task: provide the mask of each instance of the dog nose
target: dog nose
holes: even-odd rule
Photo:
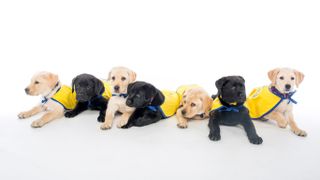
[[[185,112],[187,111],[183,110],[181,111],[182,115],[185,115],[187,113]]]
[[[25,88],[25,92],[28,94],[30,90],[29,88]]]
[[[119,91],[120,87],[118,85],[114,87],[115,92],[116,91]]]
[[[286,90],[290,90],[291,89],[291,85],[290,84],[286,84],[285,86]]]

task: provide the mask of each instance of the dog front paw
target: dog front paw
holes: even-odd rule
[[[97,119],[98,122],[103,123],[105,120],[105,116],[101,115],[99,115]]]
[[[128,123],[120,128],[124,129],[128,129],[132,127],[134,125],[132,123]]]
[[[74,111],[70,111],[68,112],[67,112],[63,115],[67,118],[71,118],[76,116],[76,113],[72,112]]]
[[[31,117],[31,114],[27,112],[22,112],[18,114],[18,118],[20,119],[23,119]]]
[[[295,129],[297,130],[292,130],[294,134],[295,134],[302,137],[306,137],[307,135],[307,133],[303,130],[299,129]]]
[[[102,130],[106,130],[111,129],[112,125],[111,124],[107,124],[105,123],[101,125],[100,128]]]
[[[210,133],[208,137],[209,137],[209,139],[213,141],[217,141],[221,140],[221,136],[220,133]]]
[[[257,145],[262,144],[263,140],[261,137],[258,136],[254,138],[249,138],[250,143],[255,144]]]
[[[120,120],[117,125],[118,128],[121,128],[127,124],[127,121],[121,120]]]
[[[179,128],[184,129],[188,127],[188,126],[187,122],[179,122],[177,125]]]
[[[33,121],[31,125],[32,128],[40,128],[45,124],[40,120],[35,120],[37,121]]]

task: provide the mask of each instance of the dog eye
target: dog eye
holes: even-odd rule
[[[121,80],[124,81],[127,79],[124,77],[122,77]]]
[[[282,80],[284,80],[284,77],[282,76],[279,78]]]
[[[35,81],[34,84],[39,84],[40,82],[39,81]]]
[[[115,80],[115,76],[113,76],[112,78],[113,82]]]
[[[191,103],[191,107],[195,107],[197,105],[195,103]]]
[[[291,76],[291,80],[294,80],[296,78],[292,77]]]

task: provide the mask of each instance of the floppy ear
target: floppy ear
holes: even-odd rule
[[[57,84],[59,80],[58,75],[50,73],[50,75],[49,73],[47,77],[50,84],[50,87],[53,88],[54,88],[56,84]]]
[[[275,68],[277,69],[274,69],[268,72],[268,76],[270,80],[272,83],[270,83],[274,86],[276,83],[276,78],[279,72],[280,72],[280,68]]]
[[[165,99],[165,98],[162,92],[155,88],[156,93],[155,94],[154,98],[151,104],[153,106],[159,106],[163,104]]]
[[[73,77],[72,83],[71,87],[72,85],[72,93],[73,93],[75,89],[75,85],[78,78],[78,76],[74,78]]]
[[[208,96],[204,96],[203,99],[203,105],[206,117],[209,117],[209,114],[211,110],[212,106],[213,100],[212,98]]]
[[[103,82],[101,80],[94,78],[94,82],[95,86],[94,88],[96,96],[97,95],[102,95],[102,94],[105,90]]]
[[[130,70],[128,72],[129,74],[130,82],[134,82],[136,79],[136,73],[134,71]]]
[[[222,77],[224,78],[221,78],[215,82],[215,84],[218,90],[218,94],[220,94],[221,90],[221,89],[226,81],[227,81],[227,77]]]
[[[304,74],[302,72],[295,70],[294,69],[294,73],[296,77],[295,80],[296,85],[298,88],[301,82],[302,82],[304,78]]]

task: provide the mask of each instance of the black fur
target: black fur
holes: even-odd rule
[[[88,74],[83,74],[76,76],[72,81],[72,92],[76,91],[76,98],[78,101],[78,103],[74,109],[65,113],[65,117],[69,118],[77,116],[79,114],[84,111],[88,109],[95,110],[99,110],[100,112],[98,118],[97,117],[98,122],[104,122],[107,106],[108,100],[101,96],[102,94],[105,90],[104,86],[101,80],[98,79],[92,75]]]
[[[214,110],[210,112],[210,117],[209,124],[210,132],[209,136],[210,140],[217,141],[221,139],[220,130],[219,124],[231,126],[242,125],[249,139],[250,143],[256,144],[260,144],[263,142],[262,138],[257,135],[254,125],[249,115],[249,112],[247,108],[243,106],[246,99],[245,84],[245,80],[240,76],[227,76],[229,77],[224,77],[216,81],[216,85],[218,92],[215,98],[219,98],[219,99],[223,106],[236,108],[240,112],[228,111],[224,111]],[[234,102],[238,105],[229,105]]]
[[[155,106],[157,107],[163,104],[165,98],[161,91],[156,88],[152,85],[148,83],[140,81],[138,81],[131,84],[129,84],[127,94],[128,92],[128,96],[126,102],[127,106],[131,107],[135,107],[136,109],[129,119],[128,123],[124,126],[121,128],[129,128],[133,126],[137,126],[139,127],[148,125],[156,122],[163,118],[161,111],[162,110],[156,109],[158,110],[154,111],[148,108],[148,106]]]

